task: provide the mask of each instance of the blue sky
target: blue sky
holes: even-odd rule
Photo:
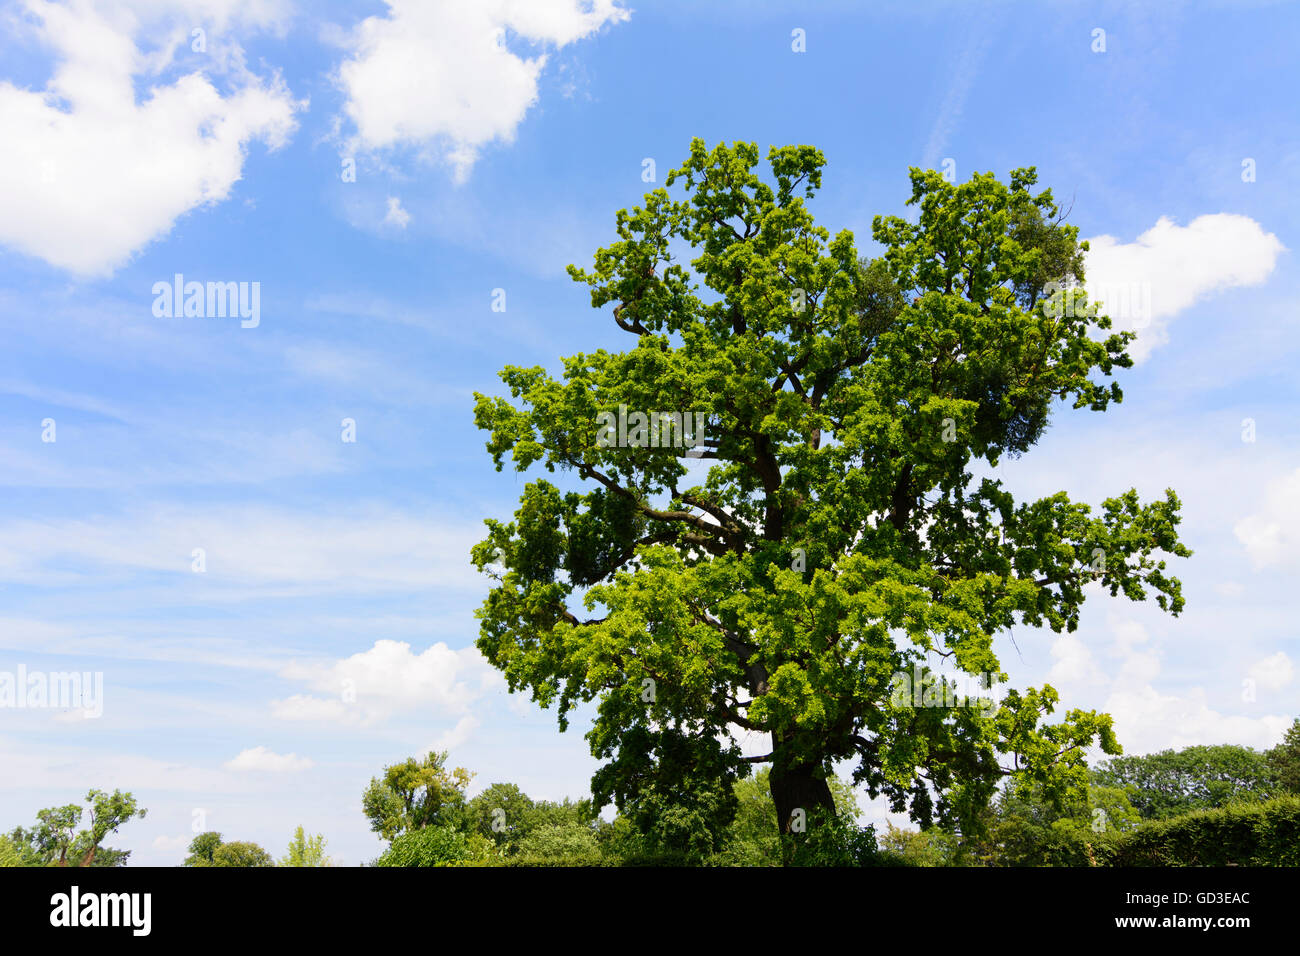
[[[1129,752],[1222,741],[1270,747],[1300,709],[1294,586],[1300,563],[1300,410],[1296,389],[1300,156],[1294,99],[1300,9],[1284,3],[619,3],[534,2],[293,4],[287,0],[112,0],[33,3],[0,7],[0,323],[0,670],[103,672],[103,716],[89,720],[56,710],[0,709],[0,828],[13,827],[93,786],[134,790],[151,814],[119,837],[139,864],[179,863],[196,822],[280,853],[298,823],[326,835],[336,859],[356,865],[381,849],[360,811],[361,789],[383,765],[436,746],[476,773],[474,788],[511,780],[536,797],[582,796],[592,770],[580,720],[563,736],[550,715],[509,694],[472,647],[485,584],[467,564],[483,518],[511,513],[524,479],[493,470],[471,416],[472,391],[499,392],[496,370],[625,343],[563,271],[612,239],[613,217],[684,159],[690,139],[816,144],[829,160],[815,212],[830,229],[850,228],[869,254],[871,217],[903,212],[909,166],[951,163],[958,177],[1034,164],[1093,246],[1089,279],[1151,291],[1122,405],[1103,416],[1061,409],[1040,447],[1000,471],[1022,498],[1062,491],[1094,503],[1134,485],[1147,497],[1174,486],[1185,501],[1184,616],[1094,595],[1074,636],[1020,629],[999,644],[1014,685],[1054,683],[1067,705],[1108,709]],[[191,280],[259,283],[261,320],[154,316],[152,286],[179,273]]]

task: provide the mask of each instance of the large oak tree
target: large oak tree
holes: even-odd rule
[[[500,374],[513,398],[477,396],[475,415],[496,464],[565,474],[528,483],[512,522],[492,520],[473,560],[496,580],[481,610],[480,649],[516,689],[557,708],[562,729],[575,705],[598,701],[589,745],[604,763],[593,779],[593,795],[661,836],[676,826],[686,844],[720,831],[735,812],[734,781],[766,763],[781,828],[834,804],[826,780],[836,762],[851,761],[855,781],[925,825],[972,826],[1000,780],[1011,774],[1061,793],[1083,785],[1085,748],[1120,752],[1108,715],[1073,709],[1053,724],[1054,688],[1006,689],[994,639],[1016,624],[1074,630],[1089,585],[1180,612],[1180,582],[1165,573],[1165,556],[1189,554],[1177,538],[1179,503],[1174,493],[1146,504],[1128,490],[1092,509],[1061,494],[1019,503],[990,472],[1002,458],[1025,453],[1040,437],[1055,406],[1102,411],[1122,397],[1111,372],[1129,366],[1128,341],[1081,295],[1083,246],[1031,169],[952,184],[934,171],[911,170],[913,218],[876,217],[872,231],[884,254],[863,260],[850,233],[817,226],[806,202],[821,185],[824,157],[811,146],[771,148],[763,176],[755,144],[708,147],[697,139],[686,162],[637,207],[617,213],[617,241],[597,251],[592,269],[569,270],[629,338],[626,352],[597,351],[564,359],[560,379],[539,368],[508,367]],[[925,706],[894,692],[897,673],[924,673],[942,659],[953,671],[991,676],[999,707]],[[692,449],[612,441],[600,413],[704,412],[704,440]],[[745,756],[740,743],[755,736],[767,743],[759,755]]]

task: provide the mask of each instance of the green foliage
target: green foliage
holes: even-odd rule
[[[899,828],[888,822],[886,831],[880,840],[880,847],[883,858],[898,865],[921,867],[955,866],[962,857],[960,850],[960,838],[954,833],[933,828],[925,831]]]
[[[214,830],[198,834],[192,841],[188,849],[188,855],[182,865],[192,867],[210,866],[215,864],[213,858],[217,848],[222,845],[222,835]]]
[[[597,852],[597,829],[599,824],[588,802],[566,800],[558,802],[532,800],[514,784],[497,782],[468,802],[465,813],[466,830],[490,842],[500,854],[522,853],[543,856],[570,852],[579,854]],[[563,850],[564,845],[571,845],[571,850]]]
[[[698,866],[702,863],[698,858],[673,854],[634,854],[625,856],[607,855],[561,856],[531,856],[521,854],[493,859],[485,865],[508,867],[546,868],[551,867],[676,867]]]
[[[619,761],[598,770],[591,780],[594,794],[625,793],[625,797],[618,801],[619,809],[643,833],[652,852],[706,856],[720,849],[727,826],[735,815],[734,772],[726,766],[728,758],[718,741],[689,741],[673,730],[642,726],[623,733]]]
[[[1099,766],[1093,773],[1094,780],[1101,785],[1128,789],[1133,806],[1144,819],[1164,819],[1196,810],[1218,808],[1236,801],[1257,801],[1267,799],[1280,791],[1276,771],[1265,755],[1246,747],[1230,745],[1188,747],[1178,751],[1168,750],[1149,755],[1115,758]]]
[[[23,856],[18,845],[7,836],[0,835],[0,868],[24,866]]]
[[[791,865],[809,867],[861,867],[878,865],[879,851],[873,826],[859,827],[850,819],[837,813],[828,812],[815,807],[808,817],[806,836],[797,840],[793,834],[783,834],[781,838],[785,844],[783,856]]]
[[[85,800],[90,804],[89,825],[79,830],[85,809],[79,805],[73,804],[37,811],[38,823],[30,829],[17,828],[9,834],[8,839],[24,866],[48,866],[112,867],[125,865],[131,852],[102,847],[102,842],[130,820],[144,818],[148,811],[138,807],[134,795],[115,790],[111,794],[97,789],[90,789]]]
[[[243,841],[224,842],[219,832],[207,831],[196,836],[190,843],[187,856],[182,865],[189,867],[274,867],[275,862],[271,854],[255,843]]]
[[[1130,365],[1129,340],[1080,295],[1069,310],[1054,283],[1082,283],[1083,246],[1031,169],[952,184],[933,171],[911,170],[913,221],[880,216],[872,226],[883,257],[865,262],[848,230],[834,235],[814,221],[805,201],[821,186],[824,157],[812,146],[773,147],[763,176],[756,144],[707,146],[696,139],[685,162],[637,207],[617,212],[615,241],[596,252],[592,269],[568,269],[631,338],[631,348],[571,356],[557,379],[539,367],[502,370],[511,399],[476,395],[475,417],[496,467],[566,473],[564,488],[540,476],[525,485],[512,521],[491,520],[472,558],[494,583],[481,609],[478,647],[516,690],[556,710],[562,730],[575,706],[598,703],[588,743],[602,765],[591,782],[596,806],[613,803],[654,848],[703,856],[722,852],[742,804],[735,789],[751,770],[738,741],[742,732],[772,740],[773,832],[788,829],[794,809],[832,811],[831,767],[851,760],[855,782],[928,828],[973,829],[1007,772],[1059,795],[1084,791],[1088,747],[1120,753],[1108,715],[1073,709],[1052,721],[1060,698],[1051,686],[1002,692],[996,713],[968,707],[923,707],[890,696],[892,678],[940,652],[960,671],[1005,682],[993,638],[1016,624],[1075,630],[1088,583],[1179,614],[1184,599],[1163,558],[1191,554],[1178,540],[1179,500],[1173,492],[1146,504],[1130,489],[1104,501],[1098,513],[1062,493],[1026,503],[976,471],[1031,448],[1060,400],[1100,412],[1123,397],[1111,374]],[[683,447],[610,442],[609,412],[700,412],[706,432],[692,463]]]
[[[255,843],[242,841],[234,841],[220,844],[213,852],[211,865],[217,867],[271,867],[276,864],[270,853]]]
[[[409,759],[402,763],[386,767],[382,778],[373,778],[363,795],[363,808],[373,830],[388,841],[399,835],[426,827],[460,823],[465,809],[465,792],[472,775],[461,767],[451,771],[444,767],[448,754],[429,752],[423,760]]]
[[[738,781],[733,789],[738,803],[737,812],[723,839],[721,848],[711,861],[720,865],[759,866],[777,866],[783,863],[782,846],[775,804],[771,795],[770,768],[764,767],[749,778]],[[830,777],[827,782],[833,797],[837,815],[842,823],[840,837],[849,842],[849,829],[856,827],[858,807],[852,784],[837,777]]]
[[[730,825],[719,854],[719,861],[724,865],[753,866],[777,866],[782,862],[780,841],[776,810],[770,791],[770,768],[762,768],[755,775],[737,782],[734,787],[737,804],[737,811]]]
[[[1084,798],[1058,805],[1033,786],[1013,785],[1004,792],[991,810],[992,818],[986,839],[964,840],[957,835],[934,830],[919,833],[890,827],[880,842],[885,855],[915,866],[987,865],[1004,866],[1294,866],[1300,862],[1300,798],[1286,797],[1260,801],[1237,800],[1220,808],[1144,821],[1130,803],[1128,790],[1092,784]]]
[[[1054,802],[1041,788],[1025,784],[1012,784],[1005,789],[998,800],[988,846],[974,851],[990,863],[1006,866],[1091,866],[1090,853],[1093,846],[1104,842],[1107,836],[1131,831],[1142,821],[1124,789],[1093,784],[1082,796],[1075,795]]]
[[[293,839],[289,845],[285,856],[280,860],[278,865],[284,867],[327,867],[333,864],[324,851],[326,842],[322,834],[311,836],[306,835],[303,827],[298,825]]]
[[[1194,812],[1146,824],[1116,841],[1111,862],[1119,866],[1300,866],[1300,797],[1286,796],[1255,804],[1235,804],[1212,810]]]
[[[597,835],[591,826],[578,823],[542,825],[528,834],[520,841],[518,851],[521,855],[537,857],[558,857],[567,858],[599,856],[599,845]]]
[[[380,867],[426,867],[444,865],[475,859],[475,848],[467,834],[448,825],[430,825],[418,829],[405,831],[394,837],[389,847],[372,865]]]
[[[593,825],[596,821],[596,815],[589,801],[583,800],[576,801],[566,798],[561,801],[536,801],[526,818],[526,830],[530,832],[543,826]]]
[[[533,817],[534,803],[517,785],[509,783],[495,783],[469,801],[466,810],[466,818],[468,827],[498,845],[513,847],[529,830]]]
[[[1267,760],[1280,788],[1288,793],[1300,794],[1300,719],[1296,719],[1287,731],[1282,742],[1266,753]]]

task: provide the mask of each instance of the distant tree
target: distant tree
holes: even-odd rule
[[[212,866],[214,852],[223,843],[221,833],[214,831],[209,831],[197,835],[191,842],[188,855],[182,865],[191,867]]]
[[[0,868],[24,866],[23,857],[18,846],[8,836],[0,835]]]
[[[304,828],[299,825],[284,857],[279,861],[279,865],[285,867],[327,867],[332,865],[332,861],[324,852],[326,841],[321,833],[310,837],[305,834]]]
[[[409,759],[402,763],[386,767],[381,778],[373,778],[363,795],[363,808],[373,830],[389,841],[399,834],[416,830],[432,825],[457,824],[462,823],[465,804],[465,792],[473,775],[461,767],[451,771],[444,767],[448,753],[429,752],[423,760]]]
[[[1118,757],[1100,765],[1092,774],[1095,784],[1127,789],[1132,806],[1146,819],[1161,819],[1193,811],[1221,807],[1231,802],[1265,800],[1280,790],[1275,766],[1262,754],[1248,747],[1232,745],[1200,746],[1175,751],[1171,749],[1150,755]]]
[[[273,857],[264,849],[255,843],[239,841],[223,842],[221,833],[214,831],[209,831],[200,834],[193,839],[189,847],[189,853],[182,865],[190,867],[265,867],[276,865]]]
[[[960,837],[956,834],[934,828],[922,831],[900,828],[887,821],[887,828],[880,841],[881,849],[908,864],[921,867],[936,867],[958,865]]]
[[[1300,794],[1300,719],[1296,719],[1286,733],[1282,742],[1266,753],[1267,760],[1281,788],[1289,793]]]
[[[271,867],[275,865],[273,857],[263,848],[252,842],[235,841],[221,844],[213,851],[212,866],[221,867]]]
[[[111,794],[97,789],[90,789],[85,800],[90,804],[89,825],[79,830],[85,809],[79,805],[73,804],[38,811],[38,823],[30,829],[17,828],[8,835],[24,865],[47,866],[109,867],[125,865],[131,851],[101,847],[102,842],[131,819],[145,818],[147,811],[138,807],[134,795],[116,790]]]
[[[585,826],[594,824],[597,814],[589,800],[574,800],[566,798],[560,801],[552,801],[540,800],[535,802],[528,816],[527,829],[531,831],[544,826],[568,826],[572,825]]]
[[[754,775],[736,782],[734,790],[737,801],[737,811],[725,838],[721,855],[729,863],[746,866],[762,866],[781,865],[779,832],[775,805],[771,797],[768,768],[763,768]]]
[[[998,798],[987,842],[978,842],[957,854],[957,859],[972,862],[972,855],[987,863],[1010,866],[1039,866],[1062,862],[1061,848],[1085,845],[1101,833],[1127,832],[1137,826],[1142,819],[1123,788],[1093,783],[1083,793],[1057,802],[1047,797],[1041,788],[1028,784],[1009,784]]]
[[[647,855],[650,851],[650,846],[644,835],[626,817],[616,816],[610,823],[598,819],[596,823],[596,833],[601,855],[615,859],[625,859]]]
[[[535,804],[517,785],[510,783],[494,783],[468,802],[466,816],[468,827],[499,846],[513,846],[528,832]]]

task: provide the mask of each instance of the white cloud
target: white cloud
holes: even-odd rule
[[[1129,350],[1137,362],[1147,357],[1154,348],[1168,340],[1168,327],[1173,317],[1209,295],[1229,288],[1261,284],[1271,273],[1284,246],[1274,234],[1265,232],[1257,222],[1243,215],[1224,213],[1199,216],[1186,226],[1179,226],[1166,216],[1131,243],[1122,243],[1109,234],[1091,238],[1085,264],[1089,297],[1103,302],[1117,329],[1137,330],[1138,337]]]
[[[545,53],[525,58],[510,49],[511,34],[537,46],[559,48],[597,32],[604,24],[624,21],[630,14],[610,0],[449,0],[438,4],[414,0],[388,0],[388,15],[367,17],[344,42],[351,55],[340,66],[336,77],[347,98],[343,109],[355,130],[353,149],[369,151],[411,145],[432,159],[443,159],[452,165],[459,180],[465,178],[485,144],[511,141],[518,126],[538,98],[538,79],[548,61]]]
[[[403,207],[399,197],[388,197],[386,214],[383,222],[388,225],[392,225],[404,230],[411,220],[410,214]]]
[[[1053,642],[1050,653],[1054,663],[1046,680],[1053,685],[1096,685],[1104,682],[1105,676],[1095,663],[1089,648],[1078,636],[1071,634],[1063,634]]]
[[[1162,673],[1158,652],[1145,646],[1151,644],[1146,628],[1134,620],[1111,618],[1112,639],[1107,655],[1119,665],[1109,670],[1101,666],[1087,645],[1072,635],[1063,635],[1056,640],[1051,655],[1057,660],[1048,681],[1062,691],[1065,698],[1075,700],[1084,696],[1095,697],[1099,685],[1108,689],[1099,709],[1113,716],[1116,733],[1127,754],[1139,754],[1195,745],[1229,743],[1262,749],[1275,745],[1291,722],[1290,716],[1225,714],[1210,707],[1204,688],[1192,687],[1181,693],[1168,693],[1157,688]],[[1286,654],[1277,654],[1258,665],[1275,664]]]
[[[294,129],[297,105],[278,77],[259,79],[244,67],[242,51],[221,30],[230,23],[254,29],[273,27],[282,15],[281,4],[259,0],[210,0],[186,7],[161,0],[71,0],[62,4],[27,1],[37,42],[54,49],[55,67],[45,90],[30,90],[0,81],[0,126],[6,133],[5,149],[0,150],[0,242],[80,275],[107,275],[145,245],[167,233],[178,217],[199,206],[223,201],[241,176],[246,144],[260,140],[273,149],[284,144]],[[160,73],[197,56],[190,48],[189,28],[195,21],[208,24],[202,65],[168,83],[160,82]],[[224,94],[212,83],[211,74],[221,74],[229,88]],[[137,103],[136,85],[146,88]]]
[[[1222,713],[1210,707],[1203,688],[1195,687],[1183,695],[1161,693],[1150,684],[1138,687],[1117,689],[1109,698],[1104,709],[1114,716],[1117,733],[1127,753],[1150,753],[1165,749],[1179,749],[1195,745],[1231,744],[1263,749],[1276,745],[1292,722],[1290,716],[1268,715],[1258,717]]]
[[[1294,667],[1288,655],[1281,650],[1274,654],[1255,663],[1248,671],[1249,677],[1266,690],[1275,691],[1282,689],[1292,681],[1294,674]]]
[[[263,746],[243,750],[232,760],[226,762],[223,767],[228,770],[244,772],[297,772],[311,768],[314,764],[309,758],[300,757],[293,753],[282,755],[274,752]]]
[[[413,653],[409,643],[378,639],[371,649],[332,663],[293,663],[281,673],[285,678],[306,682],[314,690],[331,696],[298,695],[272,702],[272,715],[284,720],[329,721],[367,725],[382,721],[395,714],[418,712],[467,717],[470,706],[487,692],[500,684],[501,679],[473,646],[455,651],[440,641],[419,654]],[[461,720],[446,739],[461,741],[478,722]]]
[[[1274,567],[1278,566],[1300,568],[1300,468],[1270,483],[1265,492],[1261,510],[1242,519],[1234,525],[1234,533],[1249,555],[1256,568]]]
[[[480,724],[479,719],[471,715],[467,715],[459,720],[454,727],[438,736],[430,749],[434,751],[448,751],[458,748],[467,741]]]

